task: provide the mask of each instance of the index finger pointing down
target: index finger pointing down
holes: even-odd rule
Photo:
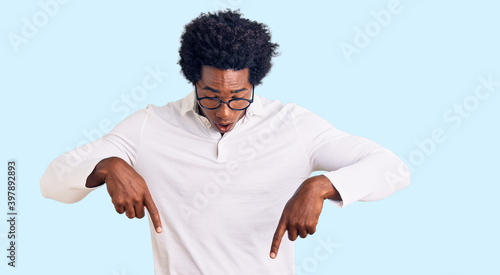
[[[149,194],[146,198],[145,205],[147,210],[148,210],[150,218],[151,218],[152,222],[157,233],[161,233],[162,231],[162,225],[158,210],[151,196]]]
[[[277,255],[280,245],[282,239],[284,234],[286,231],[286,227],[280,218],[280,221],[273,237],[273,239],[270,253],[270,257],[273,259],[275,259]]]

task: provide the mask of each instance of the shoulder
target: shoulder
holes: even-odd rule
[[[311,111],[305,108],[294,103],[284,103],[278,100],[271,100],[267,98],[263,97],[259,97],[262,107],[263,113],[269,116],[281,115],[296,119],[305,118],[321,118]]]
[[[144,116],[148,119],[156,120],[157,119],[164,121],[171,122],[180,118],[185,114],[192,110],[193,103],[194,99],[194,95],[190,93],[187,96],[176,101],[170,102],[162,106],[157,106],[150,103],[144,110],[138,111],[140,112],[142,111]]]

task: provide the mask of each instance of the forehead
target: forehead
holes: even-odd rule
[[[231,69],[227,70],[212,67],[208,66],[202,66],[201,75],[201,81],[203,81],[204,85],[207,85],[213,88],[238,88],[249,84],[249,69],[247,68],[240,70],[235,71]]]

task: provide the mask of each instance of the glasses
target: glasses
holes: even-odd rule
[[[252,96],[250,100],[242,98],[238,98],[232,99],[226,102],[223,101],[218,98],[214,97],[205,97],[199,98],[198,96],[196,84],[195,83],[195,88],[196,98],[199,103],[201,107],[211,110],[218,109],[221,105],[223,103],[227,104],[229,108],[233,110],[240,111],[247,109],[253,101],[254,97],[254,85],[252,85]]]

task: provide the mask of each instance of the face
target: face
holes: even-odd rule
[[[227,102],[232,99],[239,98],[251,99],[252,93],[252,85],[249,81],[249,69],[247,68],[238,71],[232,70],[225,70],[207,66],[202,66],[201,78],[196,84],[199,98],[206,97],[215,97],[225,102]],[[226,104],[222,103],[218,109],[212,110],[206,109],[200,106],[201,113],[209,120],[214,129],[223,134],[231,131],[238,120],[242,118],[245,113],[245,110],[239,111],[230,109]]]

